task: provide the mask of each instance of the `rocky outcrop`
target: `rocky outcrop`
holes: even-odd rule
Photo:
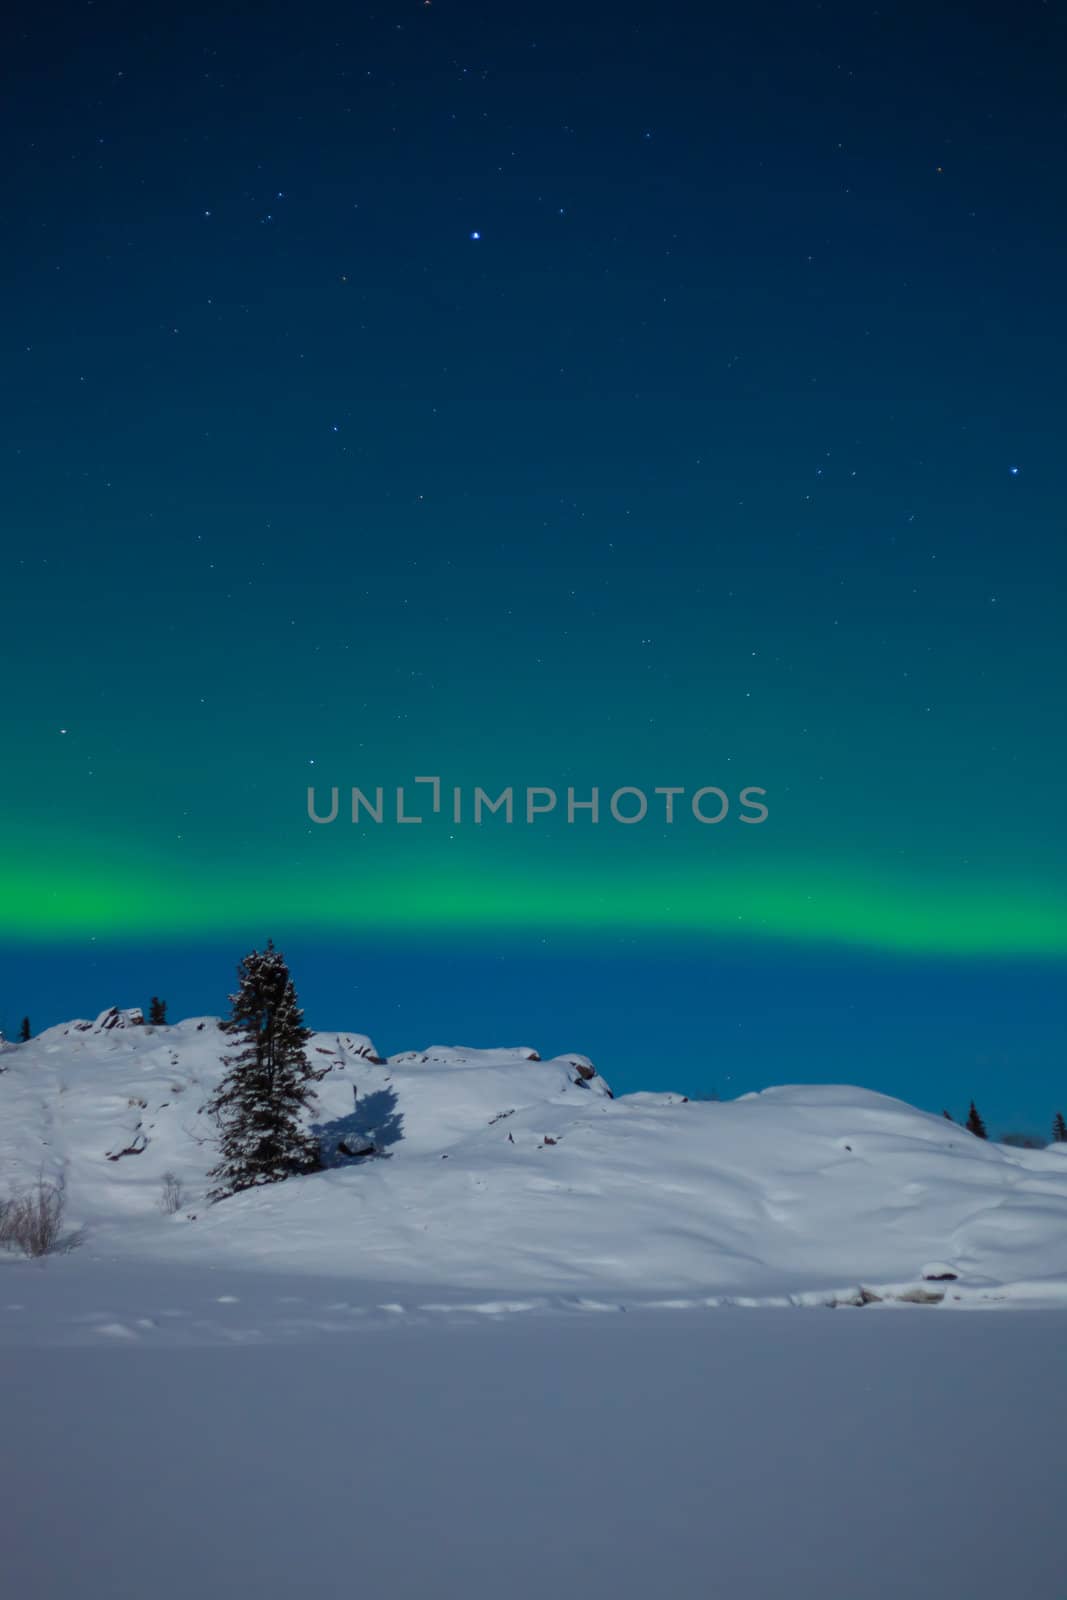
[[[144,1026],[144,1016],[141,1008],[120,1009],[116,1007],[110,1007],[98,1015],[94,1022],[80,1021],[71,1025],[78,1031],[106,1032],[110,1030]]]

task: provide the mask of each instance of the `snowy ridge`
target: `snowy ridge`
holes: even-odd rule
[[[214,1127],[202,1109],[221,1074],[226,1038],[212,1016],[151,1028],[137,1011],[112,1008],[92,1022],[71,1021],[0,1053],[0,1189],[31,1183],[39,1173],[65,1182],[70,1222],[86,1229],[83,1248],[54,1265],[98,1259],[344,1280],[344,1294],[383,1314],[733,1305],[1060,1304],[1067,1300],[1067,1145],[1034,1152],[983,1143],[952,1123],[872,1092],[843,1086],[784,1087],[720,1104],[690,1103],[680,1095],[643,1093],[616,1098],[585,1056],[568,1055],[544,1061],[527,1046],[485,1050],[435,1046],[382,1059],[369,1037],[351,1032],[314,1033],[307,1050],[327,1069],[313,1121],[330,1163],[326,1171],[205,1205],[206,1175],[215,1158]],[[173,1216],[159,1208],[165,1173],[181,1183],[181,1203]]]

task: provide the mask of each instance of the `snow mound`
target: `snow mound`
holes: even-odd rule
[[[508,1047],[489,1049],[434,1045],[423,1052],[413,1051],[400,1053],[389,1058],[390,1064],[439,1064],[451,1066],[490,1066],[525,1061],[537,1061],[541,1059],[538,1052],[528,1047]]]
[[[674,1303],[716,1304],[967,1305],[987,1302],[1062,1303],[1067,1291],[1067,1145],[1034,1152],[978,1140],[957,1125],[871,1091],[836,1085],[780,1087],[730,1102],[692,1102],[674,1093],[615,1096],[587,1056],[569,1053],[545,1061],[530,1047],[473,1048],[436,1045],[383,1058],[365,1033],[315,1032],[307,1047],[315,1066],[326,1068],[311,1120],[327,1162],[324,1171],[207,1205],[207,1175],[216,1158],[215,1127],[204,1108],[222,1073],[227,1037],[213,1016],[152,1028],[137,1009],[110,1008],[92,1022],[68,1022],[4,1050],[0,1070],[0,1168],[5,1188],[29,1185],[40,1174],[65,1182],[70,1224],[87,1230],[82,1251],[163,1263],[288,1271],[437,1292],[475,1292],[494,1303],[557,1295],[569,1304]],[[165,1179],[181,1196],[176,1211],[160,1203]]]

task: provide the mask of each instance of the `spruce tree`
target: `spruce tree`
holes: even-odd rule
[[[986,1126],[976,1107],[973,1099],[970,1104],[969,1112],[965,1127],[978,1138],[987,1139],[988,1135]]]
[[[19,1042],[29,1042],[31,1038],[31,1031],[30,1018],[27,1016],[22,1019],[19,1035]]]
[[[950,1121],[950,1122],[954,1120],[948,1110],[944,1109],[942,1113],[943,1118]]]
[[[1067,1123],[1062,1112],[1057,1112],[1053,1122],[1053,1138],[1055,1142],[1067,1142]]]
[[[150,1001],[148,1023],[153,1026],[166,1026],[166,1001],[154,995]]]
[[[233,1037],[235,1049],[224,1057],[228,1071],[206,1107],[219,1123],[221,1158],[209,1175],[216,1182],[209,1198],[217,1200],[247,1188],[283,1180],[294,1173],[313,1171],[319,1164],[317,1142],[301,1127],[300,1114],[315,1099],[312,1084],[325,1076],[327,1068],[315,1069],[307,1058],[304,1047],[311,1033],[305,1026],[285,957],[269,942],[264,952],[252,951],[238,966],[239,988],[231,997],[231,1015],[221,1027]]]

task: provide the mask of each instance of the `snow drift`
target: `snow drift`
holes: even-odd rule
[[[872,1092],[843,1086],[781,1087],[725,1103],[692,1103],[673,1093],[616,1097],[584,1055],[541,1060],[534,1049],[433,1047],[383,1059],[365,1034],[315,1033],[307,1050],[327,1068],[313,1119],[328,1165],[318,1173],[206,1205],[207,1173],[215,1158],[214,1126],[202,1109],[221,1074],[226,1037],[212,1016],[152,1028],[138,1011],[110,1009],[92,1022],[71,1021],[0,1053],[0,1187],[17,1189],[42,1176],[65,1183],[70,1223],[86,1229],[82,1257],[303,1273],[437,1293],[562,1298],[583,1303],[875,1303],[881,1300],[962,1305],[1006,1300],[1046,1304],[1067,1301],[1067,1145],[1034,1152],[982,1142],[952,1123]],[[176,1205],[160,1205],[165,1185]]]

